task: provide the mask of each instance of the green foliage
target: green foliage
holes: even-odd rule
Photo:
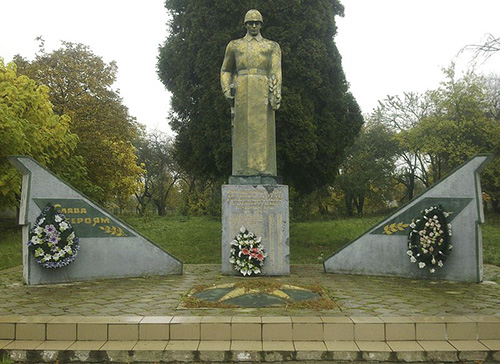
[[[482,226],[483,248],[483,256],[484,262],[488,264],[492,264],[500,267],[500,214],[487,214],[485,218],[485,222]]]
[[[9,359],[11,358],[7,355],[0,357],[0,364],[14,364],[15,362],[11,359]]]
[[[85,45],[66,42],[62,42],[62,47],[50,53],[44,52],[42,39],[42,46],[34,61],[30,62],[17,55],[14,59],[21,73],[33,78],[37,83],[48,87],[50,99],[56,114],[61,115],[65,114],[70,115],[73,121],[69,129],[79,137],[76,151],[72,156],[78,156],[82,161],[87,171],[91,184],[83,185],[79,180],[75,180],[74,185],[99,202],[108,202],[116,199],[126,201],[139,187],[142,170],[136,163],[135,150],[131,143],[138,134],[138,125],[129,114],[118,93],[111,88],[116,78],[117,67],[114,62],[107,64]]]
[[[73,178],[78,178],[85,181],[85,170],[78,159],[69,161],[69,157],[73,154],[78,142],[78,137],[70,131],[71,120],[66,114],[58,115],[54,114],[49,98],[49,89],[45,86],[39,86],[30,77],[17,75],[15,63],[5,64],[0,57],[0,208],[17,207],[21,183],[20,173],[11,166],[6,157],[12,155],[29,155],[60,175],[71,174]]]
[[[498,176],[500,172],[498,158],[500,158],[500,83],[493,77],[486,79],[470,71],[457,78],[454,64],[443,70],[445,78],[438,89],[429,91],[423,95],[405,93],[403,98],[388,96],[372,116],[396,130],[399,143],[397,175],[399,181],[406,187],[406,196],[412,198],[419,181],[427,188],[473,156],[480,153],[494,153],[495,159],[482,175],[483,189],[491,198],[492,206],[498,210],[498,201],[500,201],[500,180]]]
[[[159,77],[172,94],[171,106],[174,111],[171,126],[177,134],[175,144],[177,161],[183,170],[203,180],[216,180],[231,173],[231,135],[229,107],[220,89],[219,73],[226,45],[231,40],[244,36],[243,17],[246,11],[251,8],[259,9],[264,18],[263,36],[280,43],[283,59],[283,100],[281,109],[276,113],[278,172],[282,174],[286,183],[295,187],[297,191],[308,192],[333,182],[345,148],[352,143],[362,124],[362,117],[357,103],[349,92],[341,64],[341,58],[333,40],[336,30],[334,15],[343,15],[343,6],[336,0],[279,0],[275,1],[253,0],[245,2],[224,1],[208,2],[181,0],[165,0],[165,6],[171,12],[170,34],[160,51],[158,66]]]
[[[21,228],[15,219],[0,219],[0,270],[14,267],[22,264],[22,237]]]
[[[382,205],[391,199],[392,186],[393,184],[392,177],[394,169],[394,163],[397,147],[397,142],[385,124],[375,122],[370,122],[362,130],[360,135],[355,142],[347,151],[347,156],[341,166],[340,173],[336,182],[336,186],[342,190],[344,194],[345,204],[348,216],[352,216],[356,207],[358,215],[362,215],[365,202],[368,198],[375,199],[378,203]]]
[[[388,96],[383,101],[379,101],[379,107],[371,114],[370,119],[385,124],[392,130],[396,132],[395,139],[399,143],[396,153],[397,158],[395,167],[394,176],[397,181],[403,189],[401,200],[412,200],[417,193],[419,185],[430,186],[427,171],[427,167],[424,154],[421,150],[419,143],[415,143],[412,138],[407,132],[417,125],[417,123],[428,115],[432,109],[432,101],[430,97],[430,93],[421,94],[410,92],[406,92],[401,96]]]
[[[139,211],[143,216],[149,204],[154,204],[159,215],[164,216],[167,212],[168,202],[172,192],[176,192],[176,183],[179,178],[178,170],[172,156],[172,143],[170,138],[164,133],[156,131],[140,137],[135,143],[138,154],[138,161],[143,167],[145,171],[143,178],[143,185],[135,194],[139,204]]]
[[[205,216],[214,217],[220,219],[222,202],[221,197],[221,186],[223,182],[219,180],[214,182],[204,181],[198,181],[195,177],[187,180],[183,180],[180,185],[182,192],[183,205],[180,208],[179,212],[184,215],[195,216]]]

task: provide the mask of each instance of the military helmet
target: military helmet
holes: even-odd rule
[[[244,19],[244,23],[246,24],[247,22],[254,21],[258,21],[262,23],[263,23],[263,19],[261,14],[258,10],[252,9],[248,11],[247,12]]]

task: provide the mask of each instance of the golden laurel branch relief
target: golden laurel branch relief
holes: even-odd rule
[[[384,234],[389,235],[391,235],[396,232],[405,230],[409,225],[402,222],[398,223],[395,223],[387,225],[384,228]]]
[[[126,236],[127,235],[123,233],[125,232],[119,227],[106,225],[104,226],[99,226],[99,229],[103,230],[106,234],[108,234],[119,237],[124,236]]]

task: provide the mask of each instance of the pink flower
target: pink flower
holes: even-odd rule
[[[264,258],[263,254],[258,253],[260,254],[257,255],[257,259],[260,261],[262,261]]]
[[[243,248],[241,251],[242,254],[245,255],[249,255],[250,253],[250,252],[247,248]]]

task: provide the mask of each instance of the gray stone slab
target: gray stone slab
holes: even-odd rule
[[[267,254],[262,271],[262,275],[286,275],[290,274],[289,255],[289,211],[288,186],[284,185],[269,186],[257,185],[222,185],[222,274],[238,274],[229,262],[231,248],[230,243],[238,233],[242,226],[251,231],[262,238],[262,243]]]
[[[53,174],[30,157],[22,156],[12,156],[9,161],[23,174],[23,182],[19,220],[23,233],[23,275],[26,284],[37,284],[58,283],[108,278],[136,277],[150,275],[182,274],[182,262],[153,243],[61,179]],[[75,261],[63,268],[49,269],[40,266],[29,252],[26,243],[29,239],[29,232],[46,203],[54,205],[62,212],[71,223],[77,236],[80,240],[80,249]]]
[[[324,268],[325,272],[371,275],[379,275],[398,276],[410,278],[448,280],[471,282],[481,282],[483,278],[483,262],[481,229],[480,224],[484,222],[484,217],[481,188],[479,174],[490,159],[490,155],[478,155],[462,165],[453,172],[387,218],[376,225],[367,232],[347,245],[324,261]],[[407,252],[408,225],[412,219],[418,217],[421,209],[427,208],[437,203],[441,204],[447,211],[452,211],[451,220],[453,234],[451,240],[453,248],[443,268],[437,269],[435,273],[431,274],[428,269],[419,269],[418,265],[410,262]]]

